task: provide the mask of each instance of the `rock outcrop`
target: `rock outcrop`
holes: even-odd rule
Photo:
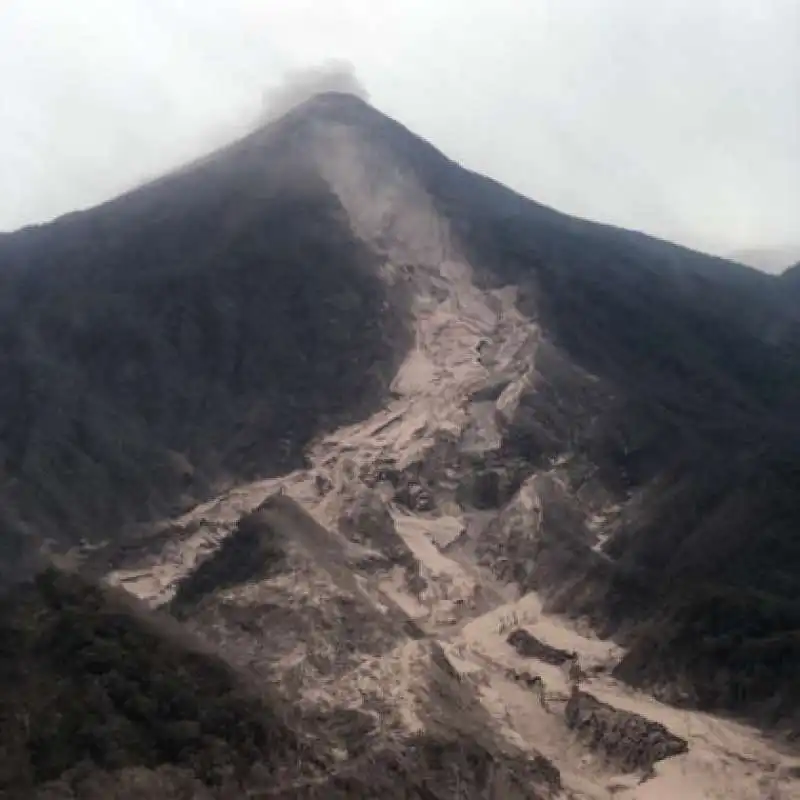
[[[521,657],[532,658],[556,666],[560,666],[569,662],[574,658],[574,653],[551,646],[538,639],[525,629],[520,628],[511,632],[507,638],[508,644],[512,646]]]
[[[620,769],[627,771],[640,771],[650,775],[654,764],[661,760],[684,753],[689,749],[686,740],[674,735],[662,725],[640,716],[603,703],[590,694],[574,690],[565,708],[565,717],[567,724],[581,742]]]

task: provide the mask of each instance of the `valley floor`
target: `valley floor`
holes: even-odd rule
[[[403,609],[435,641],[439,643],[463,682],[473,686],[481,703],[513,746],[545,755],[560,769],[566,797],[589,800],[789,800],[800,796],[800,759],[784,752],[754,729],[711,715],[669,707],[610,678],[609,673],[622,654],[617,646],[577,630],[567,619],[545,613],[534,592],[518,598],[462,555],[440,551],[435,542],[442,519],[426,520],[393,508],[396,528],[434,583],[427,599],[412,598],[399,576],[383,578],[376,589]],[[570,690],[564,669],[521,656],[506,642],[507,632],[522,627],[547,644],[577,653],[583,670],[592,674],[584,679],[581,688],[607,704],[660,723],[689,742],[689,752],[657,762],[654,775],[640,784],[641,776],[619,774],[599,757],[580,744],[566,725],[562,711]],[[149,569],[115,576],[143,598],[165,600],[174,579],[174,566],[163,563],[156,567],[158,578]],[[231,497],[245,502],[223,512],[234,518],[276,488],[271,482],[253,486]],[[542,676],[549,710],[543,708],[535,694],[509,677],[509,670],[529,671]],[[412,642],[399,655],[397,667],[381,670],[384,680],[391,684],[411,669],[416,650]],[[184,549],[183,563],[194,561],[200,538],[206,548],[207,526]],[[288,491],[300,501],[310,502],[306,483],[289,484]],[[398,703],[404,699],[387,685],[386,691]],[[407,717],[413,721],[413,712],[409,707]]]

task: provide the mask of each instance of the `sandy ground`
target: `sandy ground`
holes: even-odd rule
[[[545,614],[535,593],[504,603],[508,588],[494,585],[484,573],[440,551],[435,545],[437,520],[427,520],[397,513],[397,528],[418,559],[435,588],[418,600],[409,596],[401,580],[387,579],[381,588],[440,642],[454,668],[473,685],[482,703],[512,744],[545,754],[561,769],[567,798],[638,798],[642,800],[793,800],[800,797],[800,760],[783,753],[751,728],[705,714],[670,708],[603,675],[585,680],[584,688],[608,704],[655,720],[689,741],[689,753],[658,763],[655,777],[640,784],[638,776],[616,774],[574,740],[560,713],[569,691],[565,674],[560,668],[520,657],[505,641],[509,629],[522,626],[543,641],[559,648],[576,651],[585,670],[594,666],[612,667],[623,653],[616,645],[580,633],[559,617]],[[545,682],[551,713],[542,709],[535,695],[506,677],[506,669],[513,667],[541,674]],[[478,616],[474,605],[453,603],[454,598],[471,598],[477,584],[496,605]]]
[[[483,705],[512,743],[547,755],[562,772],[566,798],[665,800],[800,800],[800,766],[749,728],[703,714],[675,710],[604,677],[587,680],[586,689],[607,703],[655,719],[689,741],[689,753],[657,764],[655,777],[642,784],[630,776],[616,775],[573,739],[557,709],[568,691],[564,674],[557,668],[522,658],[504,641],[510,626],[523,626],[546,643],[578,652],[583,667],[614,664],[621,654],[613,645],[582,635],[558,618],[544,614],[536,595],[517,598],[463,558],[442,551],[466,523],[459,517],[416,516],[393,507],[396,528],[422,565],[430,589],[413,598],[407,591],[399,571],[381,580],[379,591],[420,623],[427,633],[439,641],[456,669],[471,681]],[[463,437],[468,426],[473,447],[487,450],[498,444],[493,413],[471,413],[469,394],[494,372],[510,378],[497,406],[500,412],[512,410],[530,376],[538,339],[537,326],[517,313],[513,287],[487,292],[474,287],[469,267],[448,250],[448,232],[417,197],[415,187],[399,187],[400,203],[412,210],[394,222],[399,227],[398,240],[415,240],[418,249],[397,263],[417,263],[416,344],[394,380],[395,400],[367,420],[332,432],[310,450],[311,470],[243,486],[169,523],[176,537],[145,565],[112,574],[109,578],[155,604],[168,600],[176,581],[185,574],[231,530],[241,515],[254,508],[280,485],[330,530],[336,525],[343,491],[356,477],[360,468],[388,458],[401,468],[424,456],[442,431]],[[412,641],[353,679],[356,686],[384,682],[394,698],[402,708],[415,661],[423,656],[420,644]],[[360,202],[362,187],[339,175],[331,163],[331,178],[359,233],[367,240],[383,218]],[[547,714],[532,694],[506,678],[505,668],[517,666],[541,673],[555,711]],[[321,498],[313,486],[320,475],[334,488]],[[410,728],[418,723],[410,706],[405,712]],[[387,280],[394,280],[396,270],[387,264]]]
[[[800,797],[800,780],[791,777],[790,770],[797,761],[779,752],[755,730],[705,714],[674,709],[632,690],[607,677],[586,680],[584,688],[606,703],[657,721],[689,741],[689,753],[657,763],[655,777],[639,786],[629,777],[612,775],[575,743],[558,715],[544,712],[532,694],[503,677],[505,667],[524,667],[542,675],[549,695],[567,694],[565,674],[558,668],[519,657],[498,630],[501,619],[516,614],[520,624],[544,642],[578,652],[583,667],[614,663],[620,654],[614,646],[579,634],[558,618],[544,615],[536,597],[530,594],[518,602],[507,605],[468,623],[454,641],[461,646],[463,660],[490,674],[489,687],[481,691],[484,704],[496,719],[503,719],[525,742],[541,751],[561,769],[565,785],[579,797],[649,798],[653,800],[688,800],[712,798],[719,800],[788,800]]]

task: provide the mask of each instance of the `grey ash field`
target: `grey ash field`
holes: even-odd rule
[[[794,271],[775,277],[631,232],[569,218],[464,169],[359,99],[327,93],[209,157],[102,206],[0,237],[0,542],[5,590],[0,613],[0,796],[12,798],[508,798],[790,798],[800,796],[800,506],[800,293]],[[574,653],[583,675],[569,676]]]

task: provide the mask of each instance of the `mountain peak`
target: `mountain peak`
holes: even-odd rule
[[[314,95],[296,107],[291,113],[303,110],[307,113],[341,112],[347,110],[351,112],[357,110],[360,114],[370,109],[376,113],[380,113],[366,100],[352,93],[333,91],[325,91]]]
[[[610,780],[620,764],[653,780],[655,762],[672,753],[698,781],[732,795],[720,775],[762,797],[749,740],[741,763],[713,750],[733,771],[710,770],[708,721],[694,715],[687,752],[641,746],[640,731],[667,733],[676,715],[656,701],[638,704],[642,713],[618,715],[607,702],[630,703],[617,677],[681,704],[744,714],[763,725],[800,731],[800,697],[796,680],[798,580],[796,477],[800,463],[800,351],[794,306],[776,278],[639,234],[568,217],[460,167],[431,145],[355,96],[321,93],[227,148],[109,203],[0,240],[0,569],[17,574],[40,543],[180,619],[234,670],[276,686],[320,730],[337,767],[332,782],[371,780],[370,763],[387,763],[414,777],[405,796],[439,800],[467,787],[466,797],[552,798],[563,785],[578,796],[580,781]],[[545,645],[579,657],[568,678],[537,657],[524,673],[504,634],[524,627]],[[279,796],[331,796],[332,784],[294,785]],[[565,615],[621,641],[629,651],[564,624]],[[106,649],[72,636],[90,671]],[[220,720],[201,734],[235,735],[236,721],[222,708]],[[114,620],[91,613],[92,632],[114,641]],[[130,745],[152,767],[161,758],[137,732]],[[456,775],[438,768],[455,741],[462,755]],[[577,742],[569,727],[585,714],[594,735]],[[604,702],[577,688],[596,681]],[[42,663],[42,677],[72,666]],[[70,673],[70,682],[92,688],[94,680]],[[59,629],[55,607],[43,632]]]

